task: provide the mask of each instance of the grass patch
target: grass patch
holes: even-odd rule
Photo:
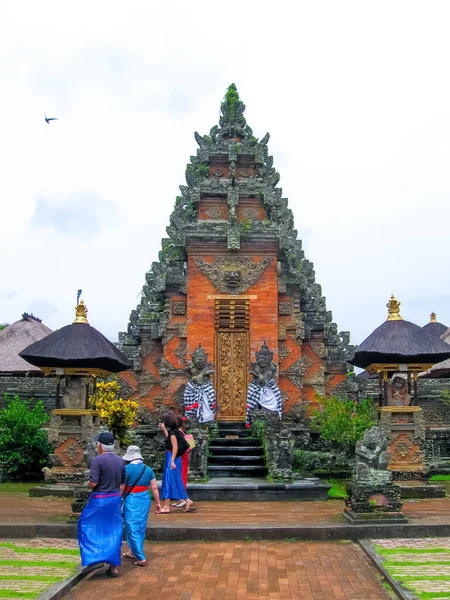
[[[42,485],[43,482],[36,483],[38,482],[8,482],[6,483],[0,483],[0,494],[24,494],[28,495],[30,488],[31,488],[37,485]]]
[[[437,474],[430,477],[430,481],[450,481],[450,475],[447,474],[447,475],[442,474],[442,475]]]
[[[450,561],[395,561],[387,560],[382,564],[387,568],[393,568],[405,566],[423,566],[427,565],[428,566],[433,565],[437,566],[444,565],[450,566]]]
[[[41,548],[33,547],[25,547],[16,545],[10,542],[0,542],[0,547],[4,547],[13,550],[18,553],[25,553],[48,554],[58,554],[75,556],[80,557],[79,549],[62,549],[45,547]]]
[[[0,581],[37,581],[48,582],[49,584],[54,583],[61,581],[65,579],[65,577],[60,577],[52,575],[47,576],[43,575],[0,575]]]
[[[377,545],[374,546],[378,554],[385,556],[396,554],[429,554],[450,553],[450,548],[446,549],[447,548],[421,548],[415,549],[408,547],[385,548]]]
[[[31,598],[35,598],[42,592],[21,592],[13,590],[5,589],[0,589],[0,598],[28,598],[33,599]]]
[[[330,479],[326,482],[332,486],[328,493],[328,499],[343,499],[347,497],[347,493],[345,488],[346,480]]]
[[[450,592],[415,592],[419,599],[422,600],[433,600],[438,598],[449,599],[450,597]]]
[[[0,566],[27,567],[54,567],[67,569],[71,570],[75,568],[78,563],[62,561],[41,561],[22,560],[12,559],[0,559]]]

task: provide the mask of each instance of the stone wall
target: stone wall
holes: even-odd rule
[[[5,407],[5,402],[4,395],[6,394],[10,397],[17,395],[22,399],[29,399],[42,400],[46,411],[49,412],[55,408],[56,400],[56,382],[54,378],[47,378],[38,376],[28,377],[0,376],[0,408]]]

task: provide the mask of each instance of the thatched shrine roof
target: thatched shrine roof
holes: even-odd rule
[[[32,315],[23,312],[22,318],[6,327],[0,331],[0,373],[21,375],[30,374],[41,374],[40,370],[19,356],[20,352],[31,344],[40,340],[52,333],[52,330],[46,326],[38,319]]]
[[[430,316],[430,322],[423,326],[423,329],[432,333],[438,337],[441,337],[447,330],[447,326],[439,322],[437,322],[436,315],[433,311]]]
[[[386,321],[376,329],[359,345],[351,362],[355,366],[365,368],[372,364],[434,364],[450,358],[450,346],[444,342],[440,338],[421,327],[411,322],[403,320],[399,312],[400,303],[392,296],[390,301],[387,305],[389,310],[389,315]]]
[[[446,360],[433,365],[433,366],[424,377],[433,378],[437,378],[450,377],[450,358]],[[450,345],[450,326],[441,336],[441,340]]]
[[[97,330],[88,324],[86,317],[87,310],[82,300],[77,307],[76,317],[73,324],[65,326],[43,339],[30,345],[21,352],[20,356],[37,367],[50,368],[78,369],[107,371],[113,373],[123,371],[131,367],[131,363],[119,349]]]

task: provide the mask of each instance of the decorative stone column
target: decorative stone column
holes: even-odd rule
[[[379,409],[379,424],[388,439],[388,450],[390,457],[387,469],[392,472],[394,480],[418,480],[426,478],[426,469],[424,461],[424,454],[421,446],[425,439],[425,428],[422,408],[416,406],[384,406]]]
[[[92,410],[78,409],[57,409],[52,411],[48,435],[48,439],[53,448],[53,452],[50,456],[50,468],[44,467],[45,486],[38,486],[30,490],[30,495],[38,495],[42,496],[51,495],[73,497],[77,487],[84,487],[90,462],[96,452],[93,441],[99,431],[100,420],[97,412]],[[86,489],[87,496],[90,490]]]

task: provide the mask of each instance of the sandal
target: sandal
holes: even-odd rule
[[[122,557],[125,558],[133,560],[137,559],[135,558],[137,557],[128,552],[126,552],[122,554]]]
[[[144,567],[148,565],[147,560],[143,559],[145,560],[139,561],[139,560],[134,562],[134,565],[141,567]]]
[[[106,571],[106,575],[112,577],[119,577],[119,572],[113,572],[111,566],[109,566]]]

